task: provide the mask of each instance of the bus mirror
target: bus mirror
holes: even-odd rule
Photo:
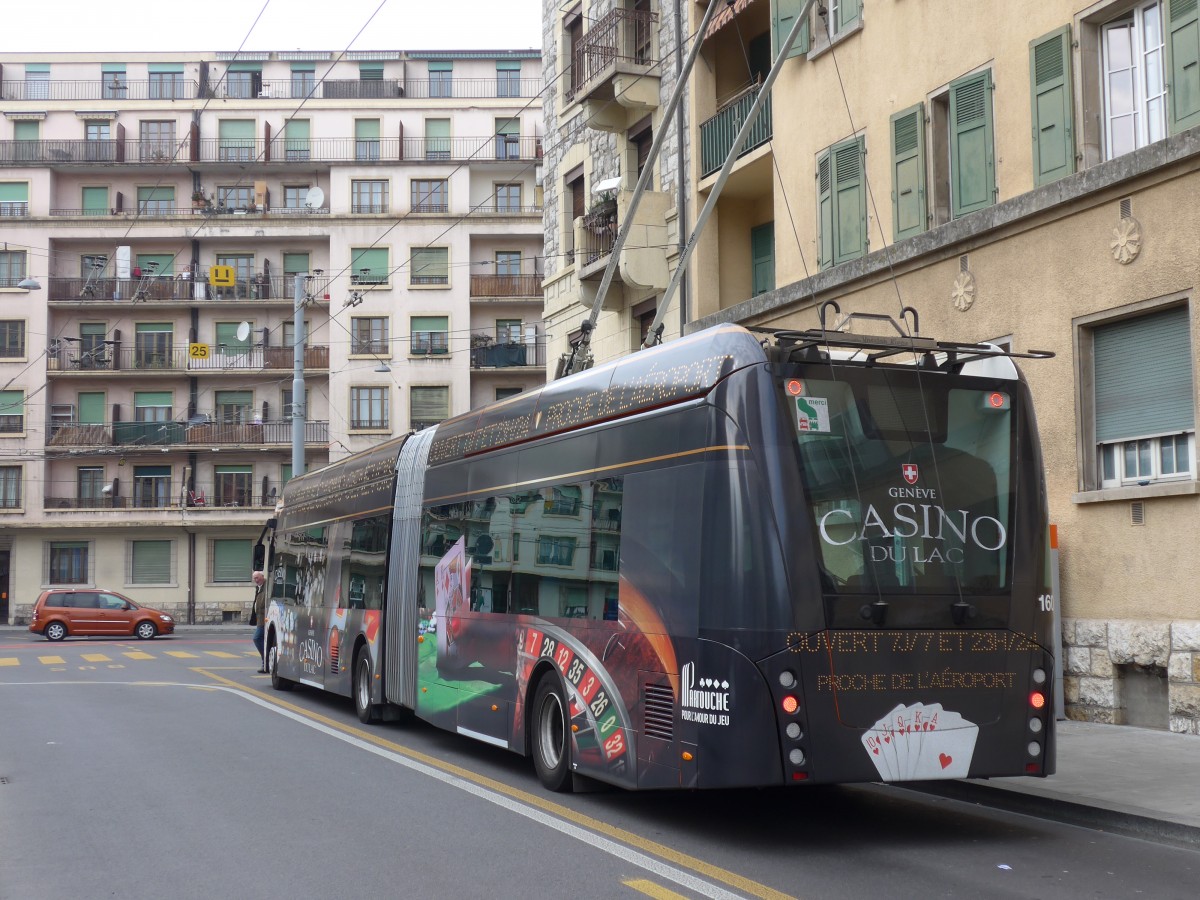
[[[252,568],[256,571],[264,570],[266,557],[266,549],[264,544],[259,543],[254,545],[253,556],[253,563]]]

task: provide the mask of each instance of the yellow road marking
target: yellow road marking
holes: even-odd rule
[[[45,656],[39,656],[38,658],[41,663],[49,665],[65,665],[65,660],[60,656],[49,655]]]
[[[632,879],[621,882],[626,886],[657,900],[687,900],[684,896],[646,879]]]
[[[108,662],[112,660],[107,655],[100,653],[86,653],[81,655],[83,659],[89,662]]]
[[[228,686],[236,688],[267,702],[330,728],[507,796],[590,830],[604,835],[713,880],[721,882],[752,896],[770,900],[795,900],[791,896],[677,850],[538,796],[380,737],[373,733],[356,728],[280,699],[277,694],[268,694],[196,666],[193,670]]]
[[[177,658],[184,658],[189,659],[200,658],[196,655],[185,651],[166,651],[166,655]]]
[[[18,658],[0,658],[0,667],[9,666],[19,666],[20,662]]]
[[[236,654],[230,653],[223,651],[213,651],[203,651],[208,655],[225,659],[236,659],[241,658]]]
[[[151,660],[155,658],[154,656],[143,651],[131,651],[123,653],[126,658],[137,660]]]

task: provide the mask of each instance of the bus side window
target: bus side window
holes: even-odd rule
[[[342,604],[351,609],[382,609],[383,586],[386,570],[386,556],[390,514],[385,513],[355,520],[351,523],[350,534],[343,547],[341,576],[342,586]]]

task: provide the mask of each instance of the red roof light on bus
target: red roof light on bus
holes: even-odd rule
[[[1009,399],[1007,395],[1001,392],[992,392],[987,399],[988,405],[995,409],[1007,409],[1009,404]]]
[[[784,712],[790,715],[795,714],[799,707],[799,701],[794,695],[785,695],[781,702]]]
[[[1029,702],[1034,709],[1041,709],[1045,706],[1046,700],[1045,695],[1039,691],[1035,691],[1030,694]]]
[[[789,395],[798,396],[803,393],[803,385],[802,381],[796,379],[792,379],[787,382],[786,388]]]

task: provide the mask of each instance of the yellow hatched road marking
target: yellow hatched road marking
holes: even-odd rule
[[[177,658],[184,658],[189,659],[200,658],[196,655],[185,651],[166,651],[166,655]]]
[[[225,659],[239,659],[240,657],[236,654],[230,653],[223,651],[203,651],[208,655]]]
[[[49,655],[45,656],[39,656],[38,658],[41,663],[48,665],[65,665],[65,660],[60,656]]]
[[[657,900],[687,900],[684,896],[646,879],[631,879],[621,882],[626,886]]]
[[[0,667],[9,666],[19,666],[20,662],[18,658],[0,658]]]
[[[112,660],[107,655],[100,653],[86,653],[81,655],[83,659],[89,662],[108,662]]]
[[[151,660],[155,658],[154,656],[143,651],[129,651],[122,654],[129,659],[140,660]]]

